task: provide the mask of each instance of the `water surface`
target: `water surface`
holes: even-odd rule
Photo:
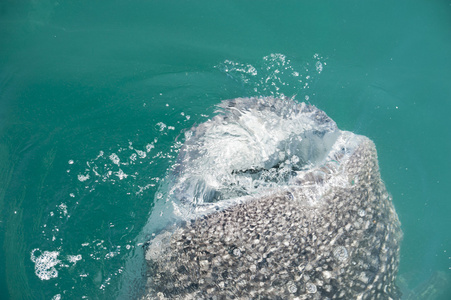
[[[84,3],[68,1],[7,1],[0,3],[0,234],[2,241],[0,260],[0,286],[2,299],[87,299],[126,298],[131,292],[130,282],[142,272],[142,265],[135,259],[146,239],[144,232],[160,182],[174,162],[183,140],[183,131],[212,117],[215,105],[224,99],[260,95],[284,95],[314,104],[324,111],[343,129],[371,137],[377,146],[382,177],[393,199],[404,230],[399,277],[400,284],[406,292],[419,287],[433,275],[432,285],[451,279],[451,225],[448,186],[451,181],[451,136],[448,125],[451,89],[451,7],[449,1],[340,1],[245,2],[241,1],[91,1]],[[432,299],[448,299],[450,291],[444,292]]]

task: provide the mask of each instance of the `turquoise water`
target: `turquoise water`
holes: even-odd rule
[[[431,299],[449,299],[451,292],[446,285],[451,279],[451,204],[448,189],[451,179],[451,135],[448,124],[451,107],[451,1],[445,1],[240,1],[63,1],[8,1],[0,3],[0,233],[2,245],[0,259],[0,299],[127,299],[140,285],[134,281],[143,271],[138,255],[149,234],[145,229],[159,184],[174,161],[183,139],[183,131],[213,116],[216,104],[224,99],[258,95],[284,95],[316,105],[336,121],[340,128],[368,136],[376,143],[383,180],[392,196],[404,230],[399,282],[406,294],[425,285],[442,291],[440,296],[430,289]]]

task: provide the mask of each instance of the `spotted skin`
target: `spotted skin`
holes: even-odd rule
[[[148,269],[146,291],[141,299],[399,299],[401,295],[395,283],[399,260],[399,250],[402,234],[399,221],[390,197],[380,176],[375,145],[368,139],[361,136],[361,142],[349,159],[334,166],[324,163],[320,177],[317,170],[308,171],[288,188],[277,190],[261,196],[248,197],[244,202],[194,220],[171,230],[162,233],[149,243],[146,254]],[[317,185],[324,187],[321,198],[314,203],[307,201],[312,192],[309,187]],[[346,174],[347,183],[340,185],[331,184],[339,174]]]

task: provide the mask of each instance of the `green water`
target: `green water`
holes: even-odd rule
[[[308,101],[322,109],[335,120],[340,128],[368,136],[376,142],[382,176],[393,198],[404,231],[399,278],[400,285],[407,292],[419,287],[433,275],[442,274],[441,283],[434,279],[427,285],[438,286],[441,295],[430,292],[432,299],[449,299],[451,293],[445,283],[451,281],[451,203],[448,191],[451,183],[451,132],[449,123],[451,108],[451,1],[151,1],[21,1],[5,0],[0,3],[0,221],[0,299],[89,299],[126,298],[136,288],[127,286],[131,277],[141,272],[139,264],[130,263],[144,240],[142,231],[147,221],[159,183],[175,159],[185,129],[204,121],[213,115],[214,105],[224,99],[258,95],[284,95]],[[35,268],[44,257],[51,258],[55,258],[49,273],[36,272]]]

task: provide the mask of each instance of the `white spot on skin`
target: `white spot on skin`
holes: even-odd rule
[[[334,249],[333,254],[335,258],[342,262],[346,260],[348,257],[348,252],[346,248],[342,246],[339,246]]]
[[[306,284],[306,289],[308,293],[313,294],[317,292],[317,288],[315,284],[309,282],[309,283]]]
[[[289,293],[293,294],[297,292],[297,288],[295,284],[294,283],[290,281],[287,285],[287,290],[288,288]]]

